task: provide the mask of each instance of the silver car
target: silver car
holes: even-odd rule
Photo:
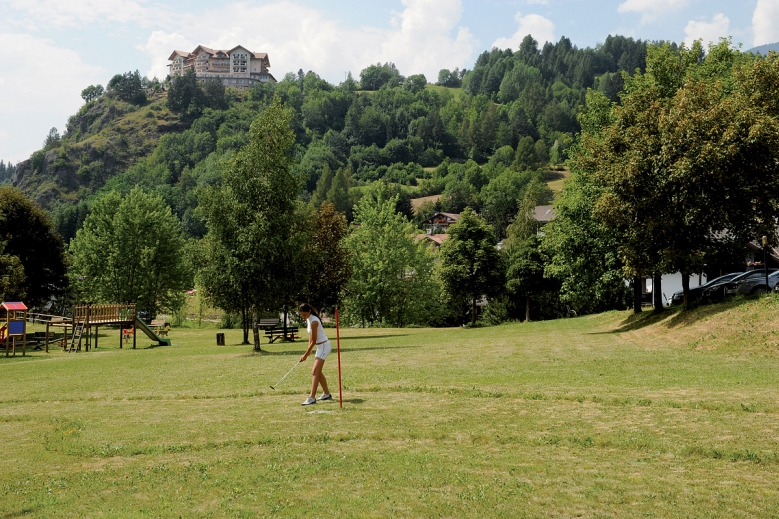
[[[763,293],[774,289],[779,281],[779,271],[770,272],[769,268],[768,283],[768,288],[766,288],[766,284],[765,271],[761,270],[752,272],[752,275],[743,278],[737,282],[726,284],[725,291],[726,296],[745,295]]]

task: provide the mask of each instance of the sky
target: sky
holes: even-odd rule
[[[238,45],[269,54],[272,74],[280,80],[287,71],[312,70],[337,85],[349,71],[358,79],[360,70],[373,63],[394,62],[403,75],[422,73],[434,83],[441,68],[472,68],[478,54],[495,46],[516,49],[524,36],[530,34],[541,43],[567,37],[579,48],[594,47],[610,34],[652,40],[665,40],[688,43],[701,38],[706,44],[727,36],[744,49],[779,41],[779,0],[241,0],[0,0],[0,160],[17,163],[39,148],[52,126],[63,132],[68,118],[84,104],[79,92],[90,84],[106,84],[113,75],[138,69],[144,76],[166,77],[168,58],[173,50],[192,51],[199,43],[214,48],[231,48]]]

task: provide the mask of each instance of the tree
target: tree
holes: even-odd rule
[[[339,168],[334,177],[330,188],[327,193],[327,201],[334,205],[335,210],[345,214],[348,220],[351,220],[352,210],[352,203],[349,192],[350,186],[349,170],[347,166],[347,169]]]
[[[168,90],[167,106],[171,111],[183,114],[195,115],[199,114],[205,103],[203,91],[198,84],[194,70],[190,68],[186,70],[183,75],[176,75],[172,78],[170,86]]]
[[[754,60],[741,55],[725,40],[711,47],[704,61],[699,41],[690,49],[675,50],[668,45],[649,47],[646,73],[627,78],[621,106],[612,105],[603,125],[582,134],[581,144],[572,162],[604,188],[595,206],[595,214],[618,236],[620,256],[629,274],[636,277],[649,274],[654,278],[655,309],[662,309],[661,290],[658,286],[659,274],[680,271],[685,282],[691,273],[702,271],[707,252],[722,246],[723,241],[755,239],[762,232],[773,236],[779,197],[779,177],[777,173],[777,113],[775,101],[768,95],[779,74],[776,60]],[[637,299],[633,309],[641,311]]]
[[[97,99],[101,97],[104,93],[104,88],[100,85],[91,85],[82,90],[81,96],[87,104],[88,103]]]
[[[202,97],[204,106],[217,110],[224,110],[228,108],[228,104],[225,94],[225,88],[221,81],[217,79],[210,79],[202,83]]]
[[[224,169],[222,185],[204,189],[201,205],[208,229],[198,260],[199,269],[197,279],[211,301],[224,310],[241,313],[243,320],[244,343],[248,343],[249,320],[253,314],[255,349],[259,349],[258,316],[263,309],[279,310],[295,298],[306,283],[306,271],[298,268],[299,256],[305,252],[305,226],[296,215],[296,200],[301,184],[300,178],[290,171],[292,160],[289,151],[294,141],[294,134],[290,128],[291,114],[277,97],[253,122],[249,134],[249,143],[232,158]]]
[[[560,282],[560,298],[562,302],[568,304],[580,315],[626,308],[626,295],[625,275],[618,251],[619,245],[618,237],[594,216],[595,205],[603,190],[590,177],[573,168],[571,176],[556,199],[554,206],[556,218],[545,225],[540,248],[546,258],[545,275]]]
[[[56,127],[52,127],[46,137],[43,144],[43,148],[46,150],[59,146],[61,141],[61,137]]]
[[[537,235],[537,223],[534,217],[536,194],[529,190],[524,197],[515,221],[508,228],[504,252],[506,267],[506,291],[511,296],[522,298],[525,302],[525,321],[530,321],[530,312],[531,298],[545,289],[544,268],[544,261],[539,250],[540,239]]]
[[[425,89],[427,82],[426,77],[422,74],[416,74],[408,77],[404,83],[404,87],[413,93],[417,93]]]
[[[115,74],[107,85],[107,90],[115,94],[120,99],[126,102],[138,105],[144,104],[147,99],[142,84],[142,79],[137,69],[135,72],[128,72],[124,74]]]
[[[185,261],[184,246],[179,220],[159,195],[146,192],[137,186],[126,197],[112,191],[95,200],[82,228],[76,234],[70,245],[73,265],[69,274],[72,282],[82,300],[95,303],[135,303],[140,314],[152,319],[162,310],[176,311],[180,293],[191,284],[191,274]]]
[[[428,250],[421,242],[414,243],[415,227],[395,210],[396,199],[386,197],[386,188],[380,183],[376,189],[376,197],[370,196],[363,197],[355,208],[355,224],[359,227],[345,240],[351,257],[353,274],[347,286],[345,305],[347,312],[346,317],[353,322],[373,324],[380,323],[401,327],[408,324],[427,322],[430,307],[438,300],[438,288],[433,279],[433,259]]]
[[[395,86],[399,85],[402,80],[399,72],[394,63],[379,63],[375,65],[371,65],[360,72],[360,85],[363,90],[379,90],[383,85]]]
[[[311,199],[311,204],[318,209],[323,203],[327,201],[327,196],[331,188],[333,180],[333,174],[329,165],[326,162],[323,167],[321,175],[316,185],[316,189]]]
[[[448,229],[450,238],[443,243],[440,250],[440,260],[439,273],[443,283],[443,288],[454,304],[463,304],[463,313],[469,302],[471,313],[471,326],[476,323],[476,303],[482,296],[494,297],[502,291],[505,280],[505,274],[501,257],[496,245],[496,240],[491,226],[468,207],[460,216],[460,220]]]
[[[4,292],[5,300],[23,300],[31,307],[37,307],[49,301],[51,297],[61,294],[67,286],[66,272],[67,260],[62,241],[47,214],[18,190],[9,186],[1,186],[0,191],[0,263],[3,267],[3,273],[0,277],[0,286]]]
[[[336,210],[333,204],[325,202],[319,208],[313,218],[308,219],[313,223],[309,248],[310,256],[308,283],[303,291],[303,300],[320,309],[334,307],[340,303],[344,289],[352,274],[352,267],[349,254],[345,244],[348,228],[346,218],[344,214]]]

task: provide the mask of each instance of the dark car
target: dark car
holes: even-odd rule
[[[735,292],[734,288],[743,280],[751,278],[765,277],[765,270],[760,269],[746,272],[740,274],[727,281],[714,284],[704,290],[701,296],[701,302],[705,303],[721,301],[730,294],[729,291]],[[768,269],[769,273],[776,271],[776,269]]]
[[[727,284],[725,290],[727,296],[742,295],[752,295],[765,293],[774,288],[779,280],[779,271],[770,272],[773,269],[768,269],[769,273],[768,278],[768,287],[766,287],[766,278],[764,269],[760,271],[760,275],[748,277],[743,279],[737,283],[732,282]]]
[[[731,273],[715,278],[700,286],[689,289],[688,296],[690,304],[691,303],[700,299],[705,289],[717,284],[726,282],[744,273],[740,272],[737,272],[735,273]],[[682,304],[684,301],[684,295],[682,290],[674,293],[671,299],[671,304],[674,305]]]

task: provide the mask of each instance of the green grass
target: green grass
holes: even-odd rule
[[[462,92],[462,88],[452,88],[436,85],[429,82],[426,86],[427,89],[433,90],[438,93],[449,92],[454,96],[455,100],[459,100],[461,96]]]
[[[269,388],[296,363],[305,343],[265,345],[260,355],[239,344],[240,330],[226,330],[228,347],[215,347],[214,330],[173,329],[173,346],[119,351],[116,330],[101,338],[101,349],[87,353],[35,352],[24,358],[0,358],[0,517],[508,517],[776,517],[779,512],[779,397],[778,297],[701,308],[693,313],[633,316],[623,313],[476,329],[342,329],[345,403],[319,403],[312,409],[300,407],[309,383],[310,360],[291,374],[275,392]],[[324,368],[335,394],[337,361],[334,353]]]

